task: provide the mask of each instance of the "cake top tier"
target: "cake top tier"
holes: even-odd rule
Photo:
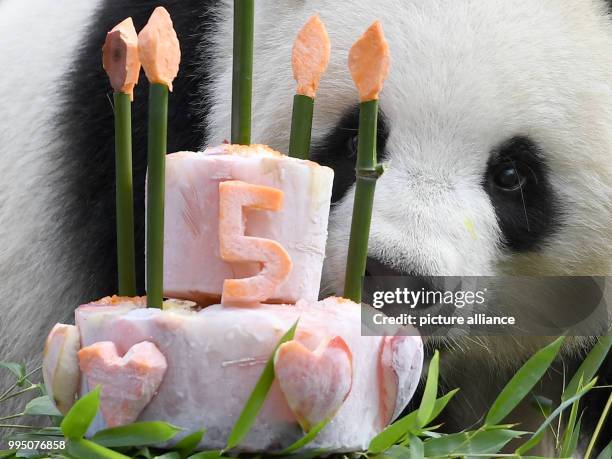
[[[310,161],[285,156],[263,145],[244,146],[224,144],[200,152],[181,152],[168,155],[165,181],[164,296],[190,300],[202,305],[220,302],[224,289],[237,281],[243,288],[247,284],[259,284],[264,276],[269,288],[256,298],[243,294],[244,303],[254,304],[258,301],[281,303],[294,303],[299,299],[316,300],[318,296],[327,234],[327,227],[333,181],[333,170]],[[283,276],[271,276],[277,263],[284,260],[292,265]]]
[[[220,144],[222,145],[207,148],[204,152],[204,154],[213,155],[225,155],[248,156],[280,157],[284,155],[268,146],[263,144],[242,145],[236,144]]]
[[[313,167],[329,169],[325,166],[322,166],[313,161],[298,158],[285,155],[264,144],[257,144],[245,145],[225,143],[217,146],[207,147],[202,153],[206,155],[210,155],[221,156],[226,155],[229,157],[262,158],[272,158],[281,159],[289,163],[298,163]]]
[[[188,157],[192,160],[211,161],[224,161],[243,165],[251,164],[252,161],[264,161],[268,159],[280,162],[290,167],[308,168],[319,169],[319,173],[331,176],[333,176],[333,170],[326,166],[323,166],[313,161],[288,156],[283,154],[264,144],[259,144],[245,145],[224,143],[220,145],[207,147],[204,151],[196,152],[183,151],[174,153],[168,156],[170,162]]]

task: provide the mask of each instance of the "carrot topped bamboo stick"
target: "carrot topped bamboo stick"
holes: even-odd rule
[[[161,308],[163,303],[163,259],[164,225],[165,165],[167,141],[168,92],[172,90],[172,83],[178,72],[181,54],[178,39],[169,14],[163,7],[157,7],[146,25],[138,36],[140,58],[147,77],[150,83],[149,102],[147,198],[147,244],[146,248],[147,262],[147,306]]]
[[[114,27],[107,35],[103,48],[103,66],[109,77],[111,85],[117,93],[127,94],[132,102],[133,98],[133,90],[138,81],[140,72],[141,65],[138,53],[138,37],[131,17],[126,19]]]
[[[314,100],[320,80],[328,65],[330,56],[330,41],[325,26],[317,15],[316,15],[311,17],[301,30],[294,43],[292,55],[292,64],[294,77],[297,83],[297,92],[294,98],[290,140],[289,155],[308,160],[311,140]]]
[[[236,144],[249,145],[251,141],[251,113],[252,91],[254,23],[254,0],[234,0],[233,56],[232,93],[231,128],[231,143]]]
[[[361,301],[362,283],[367,259],[368,243],[376,183],[380,170],[377,161],[377,148],[376,144],[378,116],[378,97],[389,70],[389,47],[384,37],[381,24],[376,20],[352,47],[349,54],[349,67],[360,98],[360,111],[356,176],[356,186],[346,272],[344,296],[358,303]]]
[[[103,48],[103,66],[107,73],[114,91],[115,141],[116,198],[117,254],[119,294],[123,296],[136,296],[134,226],[133,207],[132,149],[131,128],[131,102],[133,98],[133,90],[138,81],[141,66],[138,54],[138,40],[132,19],[127,18],[108,33]]]

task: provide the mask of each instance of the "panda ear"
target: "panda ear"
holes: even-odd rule
[[[355,167],[358,129],[359,125],[359,106],[355,105],[347,110],[335,126],[323,139],[314,142],[310,158],[322,165],[332,168],[335,172],[332,201],[336,202],[343,197],[355,181]],[[385,150],[389,132],[388,127],[388,121],[381,110],[379,113],[378,132],[377,141],[378,161],[382,162],[385,158]]]

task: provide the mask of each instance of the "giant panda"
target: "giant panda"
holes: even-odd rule
[[[328,28],[333,47],[331,62],[316,101],[312,158],[335,169],[335,179],[323,289],[326,294],[342,293],[353,194],[358,114],[356,94],[346,68],[348,48],[373,19],[381,19],[392,51],[392,70],[381,97],[378,154],[387,167],[377,186],[367,266],[381,273],[427,277],[434,275],[608,275],[612,273],[612,23],[604,0],[432,0],[328,1],[256,0],[253,139],[286,151],[294,86],[289,63],[293,36],[310,14],[318,12]],[[57,321],[70,321],[75,304],[116,291],[112,116],[109,87],[101,66],[100,48],[107,30],[128,15],[140,30],[155,5],[165,5],[172,14],[184,57],[170,102],[168,151],[195,150],[230,137],[231,45],[231,1],[182,0],[125,2],[117,0],[78,1],[4,0],[0,3],[0,59],[2,94],[0,109],[0,159],[4,176],[0,188],[0,321],[0,358],[36,364],[47,329]],[[446,388],[462,387],[463,396],[447,414],[447,428],[464,428],[480,420],[491,398],[527,357],[547,340],[506,339],[459,341],[428,340],[429,349],[442,349],[442,380]],[[134,108],[134,144],[139,286],[143,290],[143,264],[146,83],[137,87]],[[564,348],[563,367],[575,368],[592,341],[583,338]],[[602,407],[587,399],[587,418],[595,420]],[[550,375],[546,385],[559,389],[561,376]],[[602,369],[604,379],[611,371],[609,362]]]

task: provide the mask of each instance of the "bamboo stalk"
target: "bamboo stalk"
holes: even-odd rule
[[[129,94],[115,91],[114,96],[115,130],[115,159],[116,181],[116,213],[118,280],[119,286],[118,291],[120,296],[136,296],[135,252],[133,203],[132,152],[131,123],[131,102]]]
[[[147,307],[162,308],[163,302],[163,273],[165,182],[165,161],[167,142],[168,86],[158,83],[154,83],[150,85],[149,100],[148,151],[147,198],[147,248],[146,252],[147,266]]]
[[[234,0],[233,59],[232,92],[231,137],[231,143],[236,144],[249,145],[251,141],[251,115],[252,93],[253,53],[254,29],[254,0]]]
[[[133,199],[132,156],[131,120],[131,102],[133,98],[133,91],[138,79],[141,66],[138,54],[138,38],[131,18],[127,18],[112,29],[107,35],[103,48],[103,66],[107,73],[114,91],[115,140],[116,208],[118,291],[120,296],[136,296]]]
[[[139,33],[139,53],[142,64],[150,84],[149,95],[147,198],[147,214],[146,269],[147,307],[162,309],[163,305],[164,220],[165,180],[165,160],[167,146],[168,92],[172,90],[172,83],[178,72],[180,60],[180,49],[178,39],[169,14],[163,7],[156,7],[144,29]]]
[[[301,159],[308,159],[310,155],[311,136],[314,105],[314,99],[305,95],[297,94],[294,97],[290,138],[289,155]]]
[[[362,280],[365,273],[367,259],[368,245],[376,184],[379,173],[376,155],[376,147],[378,112],[378,99],[361,103],[360,108],[358,148],[356,175],[356,186],[346,271],[344,297],[360,304],[362,291]]]
[[[309,159],[314,105],[314,100],[321,79],[329,63],[330,51],[330,41],[323,22],[315,15],[310,18],[298,34],[293,46],[292,57],[292,64],[293,74],[297,84],[297,93],[294,97],[290,138],[289,156],[304,159]]]
[[[598,421],[594,432],[589,442],[584,458],[588,459],[593,451],[598,437],[605,423],[609,413],[612,406],[612,392],[607,401],[603,411]]]
[[[353,46],[349,54],[349,67],[360,97],[360,111],[356,173],[356,185],[346,270],[344,296],[360,304],[362,295],[362,283],[367,260],[368,244],[376,185],[381,169],[377,163],[377,149],[378,97],[389,69],[389,50],[379,22],[375,22]]]

